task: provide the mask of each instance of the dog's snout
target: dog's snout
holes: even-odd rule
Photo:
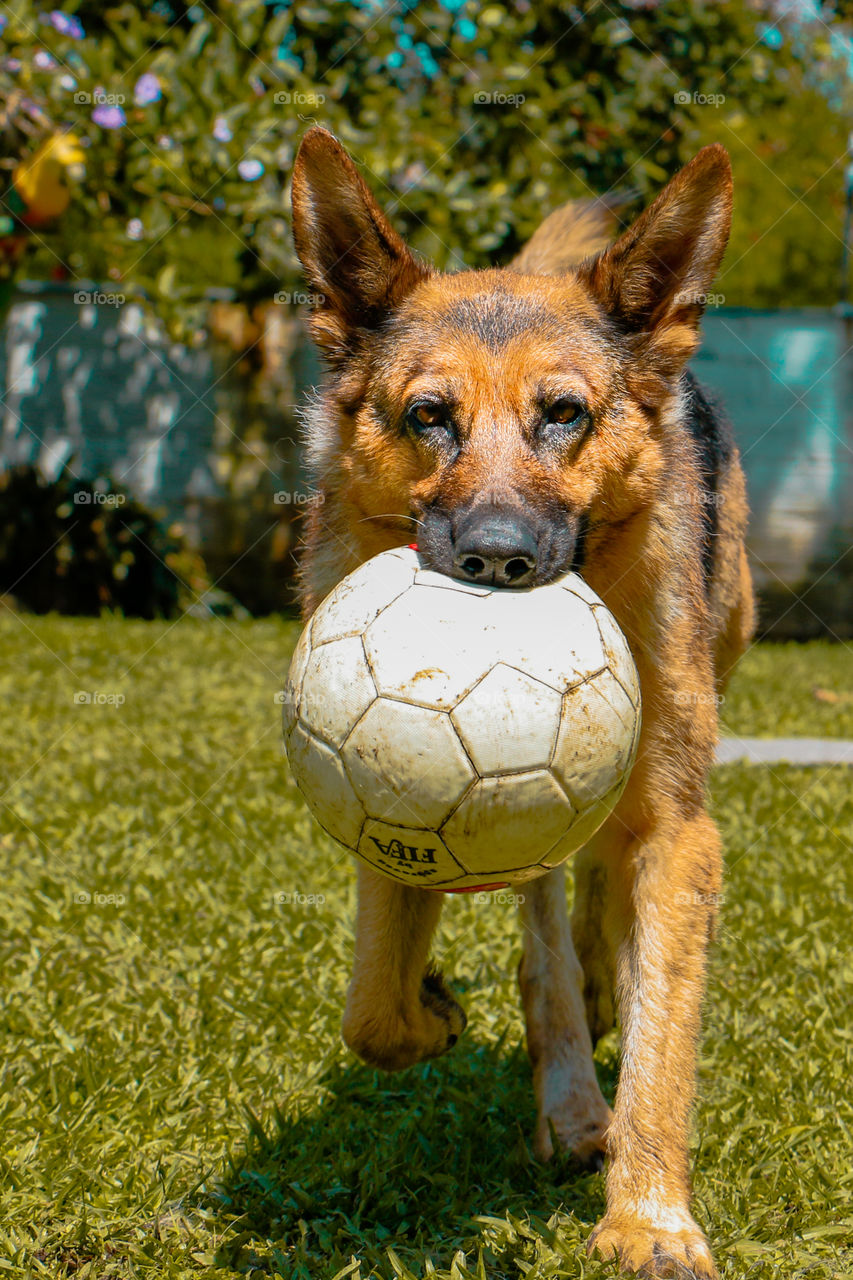
[[[484,584],[509,587],[521,587],[532,585],[536,573],[538,550],[536,535],[525,520],[516,513],[490,508],[472,512],[457,530],[454,539],[454,567],[459,578]]]

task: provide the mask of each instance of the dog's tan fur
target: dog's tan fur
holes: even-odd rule
[[[348,156],[332,136],[316,127],[303,140],[293,176],[294,236],[307,278],[322,296],[311,329],[329,364],[329,380],[309,420],[308,449],[324,502],[311,512],[301,574],[306,615],[349,570],[380,551],[421,537],[421,549],[447,571],[428,530],[428,516],[467,508],[480,497],[584,520],[583,574],[620,622],[638,665],[643,697],[643,729],[637,763],[615,813],[575,859],[575,904],[569,929],[562,870],[525,886],[523,955],[519,973],[539,1115],[535,1144],[543,1158],[552,1151],[552,1135],[583,1159],[608,1156],[606,1213],[589,1246],[646,1275],[716,1276],[707,1242],[690,1213],[687,1143],[706,959],[721,883],[720,842],[704,800],[717,732],[716,698],[751,633],[754,608],[743,543],[746,515],[743,478],[736,450],[716,469],[714,540],[708,543],[700,451],[687,429],[685,363],[698,344],[697,323],[728,238],[731,173],[722,147],[705,148],[611,247],[604,247],[608,205],[571,206],[552,215],[509,269],[441,275],[415,258],[389,225]],[[356,960],[344,1018],[344,1038],[365,1061],[393,1070],[445,1052],[463,1031],[465,1016],[427,959],[441,895],[402,886],[360,866]],[[553,454],[531,444],[532,396],[562,395],[567,387],[587,402],[595,430]],[[413,396],[437,386],[453,405],[455,439],[414,436],[400,427]],[[622,1064],[614,1115],[595,1082],[592,1044],[618,1020],[622,1031]]]

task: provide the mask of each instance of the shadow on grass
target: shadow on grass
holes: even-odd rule
[[[603,1176],[579,1169],[570,1157],[559,1157],[544,1165],[533,1158],[529,1147],[535,1119],[529,1065],[522,1049],[478,1044],[469,1036],[450,1057],[388,1076],[351,1061],[336,1063],[321,1077],[322,1101],[303,1110],[294,1096],[277,1112],[271,1133],[252,1120],[246,1152],[233,1159],[220,1184],[215,1207],[238,1231],[220,1250],[220,1264],[264,1275],[258,1242],[267,1242],[269,1271],[312,1280],[333,1276],[355,1256],[363,1259],[365,1276],[374,1265],[382,1275],[391,1275],[386,1249],[390,1248],[420,1276],[426,1256],[438,1267],[448,1266],[457,1248],[477,1250],[484,1226],[477,1217],[536,1219],[540,1236],[546,1219],[558,1208],[590,1224],[604,1212]],[[615,1070],[600,1071],[604,1091],[612,1098]]]

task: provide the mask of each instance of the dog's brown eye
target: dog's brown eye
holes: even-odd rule
[[[445,427],[447,423],[447,413],[443,406],[432,402],[422,402],[412,406],[408,412],[408,423],[416,434],[423,433],[436,428]]]
[[[569,400],[555,402],[546,412],[545,418],[547,423],[562,426],[573,426],[579,424],[586,415],[584,407],[579,403]]]

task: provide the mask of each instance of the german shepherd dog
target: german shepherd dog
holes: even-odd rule
[[[314,126],[301,142],[292,181],[294,239],[307,279],[319,296],[309,326],[328,366],[327,379],[307,423],[308,456],[323,500],[309,515],[301,573],[304,616],[352,569],[381,551],[417,540],[424,561],[441,573],[516,588],[547,582],[570,570],[579,571],[612,611],[628,640],[640,675],[644,715],[639,755],[615,813],[574,860],[574,908],[569,922],[562,868],[525,885],[520,983],[538,1112],[535,1152],[547,1159],[554,1140],[586,1162],[607,1161],[607,1209],[588,1246],[646,1276],[716,1276],[706,1239],[690,1212],[688,1138],[706,961],[721,885],[721,841],[706,807],[706,778],[715,751],[718,697],[753,628],[753,597],[744,546],[747,501],[738,453],[723,420],[685,366],[698,344],[698,321],[728,240],[732,182],[727,153],[719,145],[704,148],[613,244],[608,202],[576,202],[554,212],[508,268],[442,274],[417,258],[390,225],[347,153],[328,131]],[[366,1062],[391,1071],[447,1052],[463,1032],[466,1017],[428,957],[443,895],[401,885],[360,864],[355,962],[343,1019],[343,1039]],[[599,1092],[592,1046],[619,1019],[623,1057],[614,1112]]]

